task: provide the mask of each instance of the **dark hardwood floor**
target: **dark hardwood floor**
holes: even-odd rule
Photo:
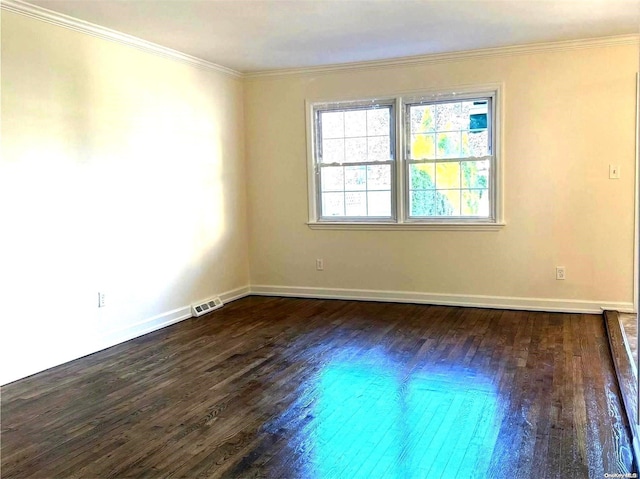
[[[1,388],[1,474],[4,479],[25,477],[74,478],[176,477],[345,479],[514,478],[584,478],[632,472],[632,458],[628,428],[621,406],[602,316],[538,313],[401,304],[250,297],[229,304],[210,315],[186,321]]]
[[[638,410],[638,378],[634,360],[631,351],[624,323],[621,319],[622,314],[615,311],[604,311],[606,329],[608,334],[609,344],[613,363],[617,376],[617,382],[620,392],[621,402],[624,406],[624,410],[630,429],[632,443],[635,453],[636,458],[640,457],[639,429]]]

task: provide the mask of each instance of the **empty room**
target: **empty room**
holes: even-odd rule
[[[638,288],[638,73],[640,65],[640,0],[396,0],[1,0],[1,54],[0,265],[2,316],[0,350],[0,475],[4,478],[83,478],[168,477],[325,479],[570,478],[638,477],[636,320]]]

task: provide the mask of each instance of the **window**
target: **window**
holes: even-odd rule
[[[378,225],[385,228],[403,225],[407,227],[444,226],[501,226],[501,216],[498,191],[499,179],[497,110],[499,87],[472,91],[422,94],[371,100],[308,104],[310,154],[309,158],[310,226],[349,226]]]
[[[492,97],[457,101],[405,103],[405,112],[407,136],[405,159],[408,170],[408,218],[490,218],[489,180],[491,176],[491,138],[488,119]]]
[[[395,127],[394,102],[361,103],[315,106],[314,111],[315,135],[315,163],[317,178],[318,204],[318,217],[322,219],[339,218],[348,218],[352,220],[369,219],[388,220],[393,219],[393,196],[395,192],[395,169],[393,165],[395,153]]]

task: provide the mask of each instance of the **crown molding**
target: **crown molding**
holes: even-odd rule
[[[636,34],[623,35],[564,41],[528,44],[472,50],[446,53],[420,55],[386,60],[380,60],[329,65],[313,67],[269,70],[246,73],[242,76],[246,79],[254,79],[283,76],[333,73],[344,71],[357,71],[373,69],[394,68],[404,66],[420,66],[429,64],[495,57],[566,51],[570,50],[640,44],[640,35]]]
[[[242,78],[243,74],[234,70],[151,42],[123,33],[69,16],[18,0],[0,0],[0,9],[19,14],[82,33],[129,46],[157,55],[194,66],[223,73],[238,78]]]

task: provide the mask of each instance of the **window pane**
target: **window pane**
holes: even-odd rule
[[[441,190],[436,192],[436,216],[460,216],[460,198],[461,194],[460,190]]]
[[[344,149],[345,147],[343,139],[331,139],[327,140],[323,140],[322,145],[322,163],[340,163],[344,162]]]
[[[467,216],[489,217],[489,197],[488,190],[462,190],[462,215]]]
[[[345,204],[346,216],[367,216],[366,192],[346,192],[345,195]]]
[[[470,157],[470,149],[469,136],[469,132],[465,131],[461,133],[460,158],[466,157]]]
[[[376,216],[387,217],[391,216],[391,195],[390,191],[370,191],[367,196],[368,198],[368,212],[369,216]]]
[[[460,113],[461,117],[460,124],[461,129],[468,129],[470,124],[470,114],[473,109],[474,105],[474,101],[464,101],[460,103]]]
[[[321,168],[321,183],[322,191],[343,191],[344,187],[344,168],[340,166],[341,167],[325,167]]]
[[[323,216],[344,216],[344,193],[322,193],[322,210]]]
[[[387,161],[391,160],[390,140],[390,136],[381,136],[377,137],[368,137],[368,161]]]
[[[463,132],[463,144],[467,143],[465,147],[466,151],[464,156],[473,157],[481,157],[490,155],[488,130],[476,130],[476,131]]]
[[[426,159],[435,159],[435,134],[416,134],[411,136],[410,158],[415,160]]]
[[[344,113],[340,111],[338,112],[322,112],[320,116],[322,139],[332,138],[340,138],[344,137]]]
[[[462,188],[488,188],[489,172],[489,160],[479,161],[461,162],[462,180]]]
[[[367,138],[348,138],[343,141],[345,141],[345,149],[346,153],[345,160],[347,162],[363,162],[367,161]]]
[[[410,216],[435,216],[436,212],[435,191],[412,191],[410,195]]]
[[[461,136],[459,132],[452,132],[448,133],[437,133],[437,158],[457,158],[461,157],[461,141],[460,143]]]
[[[474,100],[476,101],[466,102],[469,106],[468,112],[469,118],[469,124],[468,128],[472,130],[485,129],[488,127],[488,116],[489,100]]]
[[[435,105],[436,109],[436,131],[446,131],[467,129],[469,124],[469,119],[468,115],[463,115],[462,110],[461,103],[443,103]]]
[[[387,108],[383,108],[379,109],[375,109],[367,110],[367,135],[371,136],[376,135],[389,135],[390,131],[390,110]]]
[[[345,191],[356,190],[366,190],[366,166],[347,166],[344,173],[345,181]]]
[[[410,125],[411,133],[431,132],[435,131],[435,105],[422,105],[418,106],[409,106],[410,114]]]
[[[435,189],[435,166],[432,162],[426,164],[414,164],[410,165],[410,189]]]
[[[391,190],[391,165],[369,165],[367,168],[367,188],[370,190]]]
[[[345,137],[363,137],[367,135],[367,115],[366,110],[354,110],[344,112],[345,132]]]
[[[460,164],[457,162],[448,162],[446,163],[437,163],[436,170],[436,188],[439,189],[460,188]]]

